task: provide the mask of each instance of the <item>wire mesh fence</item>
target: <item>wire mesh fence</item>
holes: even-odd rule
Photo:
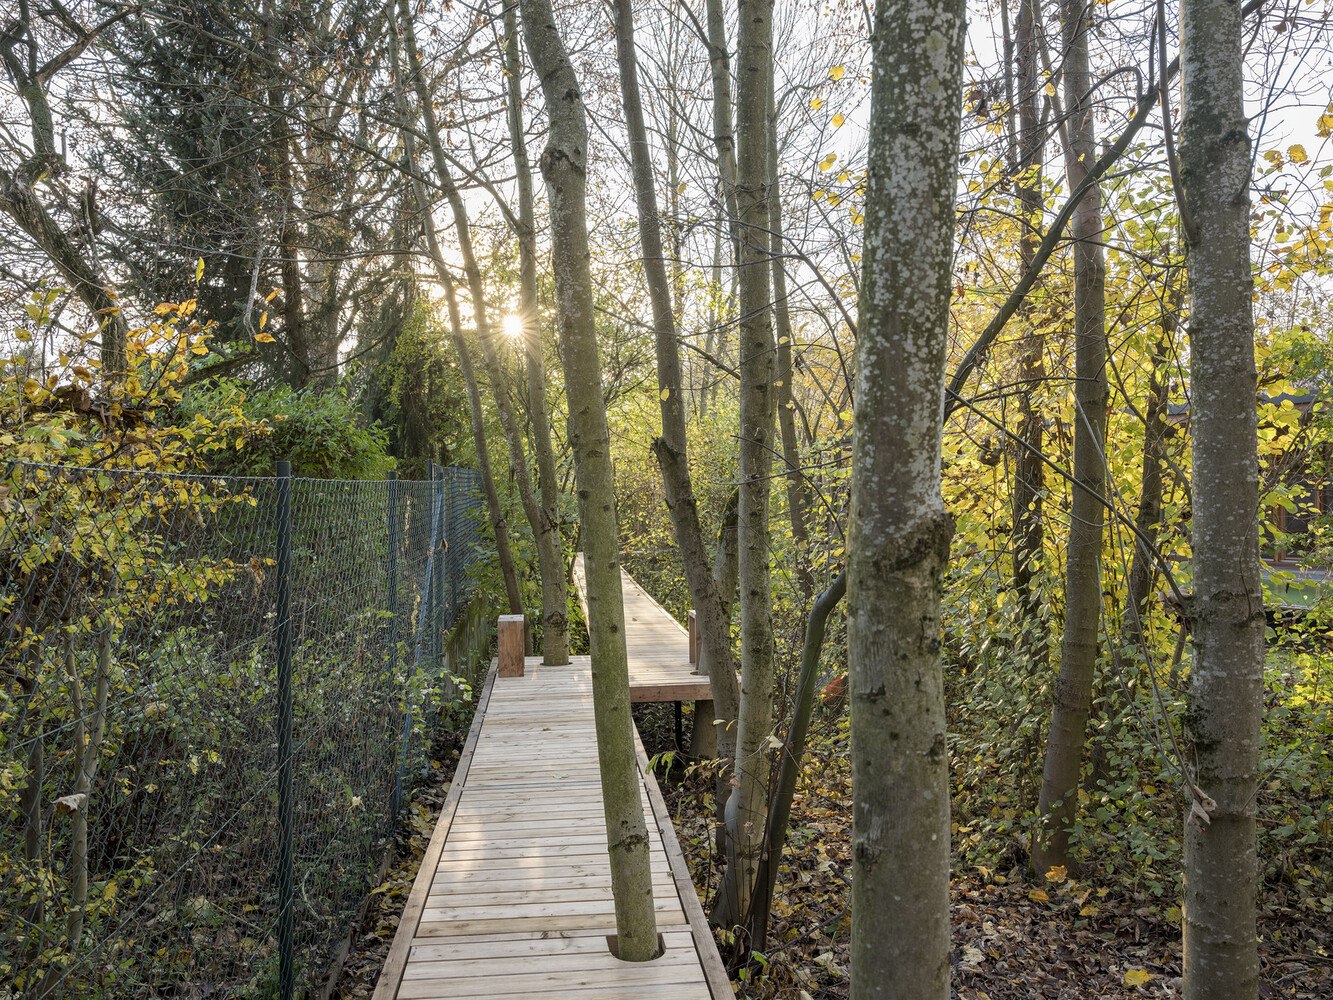
[[[329,481],[276,478],[197,477],[10,463],[0,489],[0,997],[288,997],[317,991],[385,855],[400,804],[424,772],[441,705],[471,680],[446,660],[444,636],[467,605],[472,566],[482,557],[479,485],[470,469],[437,469],[428,481]]]

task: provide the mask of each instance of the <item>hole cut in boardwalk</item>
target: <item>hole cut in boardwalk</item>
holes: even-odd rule
[[[535,657],[525,659],[522,677],[500,677],[494,665],[479,696],[476,716],[454,779],[375,992],[375,1000],[436,1000],[531,997],[541,1000],[614,1000],[636,998],[713,1000],[734,995],[709,930],[658,787],[636,735],[640,788],[649,836],[654,899],[663,952],[644,964],[620,961],[607,943],[616,934],[593,716],[590,658],[576,656],[568,666],[545,666]],[[707,698],[706,682],[688,661],[685,630],[626,576],[625,597],[632,686],[644,701]]]

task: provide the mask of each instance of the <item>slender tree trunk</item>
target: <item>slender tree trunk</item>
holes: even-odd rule
[[[510,614],[524,614],[524,605],[508,531],[507,518],[496,486],[486,434],[484,413],[470,347],[463,336],[457,294],[453,277],[437,264],[437,272],[445,292],[452,340],[466,388],[478,468],[489,513]],[[432,250],[432,256],[438,261],[438,253]]]
[[[1148,392],[1144,409],[1144,433],[1139,500],[1135,520],[1137,531],[1127,586],[1125,617],[1129,639],[1141,650],[1144,640],[1142,622],[1147,612],[1156,565],[1155,549],[1162,516],[1167,437],[1170,429],[1168,422],[1169,383],[1166,374],[1166,366],[1178,323],[1178,304],[1176,291],[1168,291],[1161,323],[1161,333],[1151,352]]]
[[[79,950],[88,898],[89,873],[88,832],[93,783],[98,769],[106,728],[106,711],[110,685],[112,628],[109,620],[99,629],[96,668],[92,693],[93,701],[86,714],[71,641],[67,641],[65,656],[66,670],[70,685],[70,695],[76,719],[74,731],[76,772],[73,794],[80,801],[72,812],[71,857],[72,874],[67,926],[68,947],[73,954]]]
[[[1180,151],[1189,265],[1193,470],[1194,653],[1186,724],[1195,770],[1185,841],[1184,1000],[1244,1000],[1258,996],[1256,804],[1263,695],[1264,623],[1258,550],[1257,383],[1254,355],[1249,221],[1251,156],[1243,99],[1242,10],[1233,0],[1184,0],[1181,7],[1182,119]]]
[[[427,144],[430,150],[436,181],[449,205],[455,225],[455,234],[471,301],[481,351],[493,388],[493,397],[508,446],[511,468],[525,515],[537,544],[539,571],[542,582],[544,608],[566,607],[567,603],[567,584],[562,549],[557,533],[543,530],[544,518],[534,491],[521,430],[508,389],[508,379],[495,341],[484,282],[473,248],[470,222],[462,196],[454,181],[434,108],[434,102],[416,46],[414,23],[409,0],[399,0],[399,15],[407,67],[415,87]],[[567,648],[567,637],[556,637],[552,649]]]
[[[1104,268],[1099,186],[1094,183],[1081,199],[1072,220],[1074,267],[1075,419],[1071,518],[1067,548],[1064,633],[1039,801],[1040,825],[1033,842],[1033,868],[1039,873],[1070,864],[1070,833],[1077,811],[1077,790],[1082,769],[1096,665],[1101,604],[1101,562],[1105,512],[1102,500],[1106,486],[1105,447],[1107,399]],[[1063,81],[1068,120],[1067,180],[1071,192],[1082,186],[1097,156],[1089,59],[1092,0],[1066,0],[1063,9],[1065,50]]]
[[[469,400],[469,412],[478,467],[490,517],[510,614],[523,614],[524,607],[508,533],[507,520],[496,487],[486,435],[484,416],[476,375],[469,348],[463,336],[460,312],[454,279],[444,264],[431,204],[418,170],[415,139],[410,128],[404,127],[402,133],[407,167],[429,253],[439,282],[445,293],[451,334]],[[399,112],[405,122],[410,118],[398,57],[398,32],[390,33],[391,61],[394,67],[394,89]]]
[[[111,286],[98,271],[94,263],[82,253],[78,245],[52,218],[30,184],[23,178],[0,169],[0,208],[45,254],[101,327],[100,359],[105,372],[113,375],[124,372],[126,365],[126,345],[128,326],[111,291]]]
[[[749,922],[749,939],[752,949],[767,950],[768,925],[778,872],[786,842],[793,799],[802,764],[818,681],[822,647],[828,617],[846,594],[847,575],[844,570],[815,601],[807,617],[797,689],[793,705],[793,716],[781,753],[780,770],[770,809],[754,899]]]
[[[784,224],[780,185],[780,160],[777,133],[778,115],[773,76],[770,72],[768,94],[768,151],[769,219],[774,318],[776,331],[776,359],[775,400],[784,471],[788,512],[795,552],[794,572],[801,595],[808,601],[814,593],[814,578],[809,566],[809,491],[801,466],[795,419],[793,350],[794,336],[789,307],[785,262]]]
[[[726,28],[724,0],[705,0],[705,10],[708,53],[712,83],[713,138],[716,150],[721,203],[726,219],[726,228],[730,236],[735,260],[740,258],[741,225],[737,197],[737,166],[736,144],[732,114],[732,89],[729,50]]]
[[[592,390],[570,394],[569,432],[578,483],[587,586],[597,740],[615,906],[619,958],[642,962],[658,955],[647,832],[642,806],[631,722],[618,537],[609,431],[601,393],[602,377],[596,334],[586,210],[587,117],[579,84],[557,26],[550,0],[520,0],[524,35],[534,68],[541,80],[550,127],[547,144],[540,161],[548,192],[562,357],[566,384]]]
[[[1045,340],[1036,311],[1027,299],[1019,312],[1024,328],[1019,348],[1018,441],[1013,458],[1012,514],[1013,532],[1013,582],[1023,622],[1022,649],[1029,670],[1043,672],[1047,669],[1048,643],[1048,620],[1042,609],[1047,602],[1037,579],[1044,553],[1044,413],[1038,397],[1045,378]],[[1038,104],[1042,83],[1036,19],[1040,16],[1036,0],[1020,0],[1015,36],[1018,126],[1013,152],[1012,172],[1017,176],[1016,191],[1020,209],[1020,260],[1024,270],[1031,268],[1040,239],[1043,216],[1042,176],[1045,135]]]
[[[962,0],[882,0],[876,11],[865,235],[857,337],[857,374],[848,570],[848,641],[853,799],[851,998],[898,1000],[947,1000],[949,993],[949,784],[939,624],[940,602],[954,524],[940,496],[943,393],[949,314],[965,7]]]
[[[716,737],[715,750],[733,758],[736,740],[734,725],[739,699],[730,634],[731,592],[719,586],[720,576],[712,570],[701,526],[689,467],[685,410],[677,330],[666,271],[654,179],[640,93],[630,0],[616,0],[614,10],[621,89],[628,135],[645,275],[652,309],[656,349],[662,434],[652,445],[662,475],[667,506],[681,554],[686,581],[694,603],[700,632],[701,668],[709,675],[715,697],[709,711],[725,724],[711,727]],[[726,799],[727,782],[719,782],[720,799]]]
[[[552,666],[569,663],[567,576],[563,571],[563,543],[560,527],[559,489],[549,421],[542,328],[538,290],[536,237],[532,173],[526,145],[522,112],[521,63],[516,4],[504,3],[505,49],[508,92],[508,114],[518,199],[518,239],[520,255],[520,298],[526,356],[528,402],[534,450],[540,482],[539,527],[537,540],[542,581],[543,619],[542,641],[543,662]]]
[[[726,804],[728,860],[713,916],[723,927],[741,926],[747,918],[763,840],[770,766],[767,748],[773,725],[774,665],[769,516],[774,420],[774,341],[771,318],[768,183],[768,116],[770,81],[773,70],[772,33],[773,0],[741,0],[739,8],[737,108],[737,205],[741,226],[739,273],[740,343],[739,347],[740,393],[738,535],[739,592],[742,664],[733,793]]]

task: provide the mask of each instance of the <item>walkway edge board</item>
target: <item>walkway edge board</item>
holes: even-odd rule
[[[380,974],[372,1000],[396,1000],[414,940],[465,783],[477,744],[498,671],[498,660],[492,660],[481,694],[478,698],[471,726],[452,778],[447,795],[401,916],[390,950]]]

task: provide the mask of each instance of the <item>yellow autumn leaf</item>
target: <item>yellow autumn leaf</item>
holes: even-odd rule
[[[1291,163],[1296,164],[1307,162],[1309,158],[1303,144],[1294,144],[1288,147],[1287,154]]]
[[[1154,978],[1153,974],[1141,969],[1131,969],[1126,971],[1123,978],[1125,985],[1132,986],[1139,986],[1147,984]]]
[[[1030,891],[1028,895],[1030,900],[1034,902],[1043,903],[1049,902],[1049,896],[1045,890],[1041,889],[1035,889]]]
[[[819,110],[822,108],[823,102],[822,98],[818,97],[815,97],[811,99],[809,106],[812,110]]]
[[[1317,121],[1317,125],[1318,135],[1322,138],[1327,138],[1333,135],[1333,110],[1320,116]]]
[[[1066,881],[1068,875],[1066,866],[1053,866],[1045,872],[1045,879],[1052,884],[1058,884]]]
[[[829,72],[829,77],[835,81],[841,80],[845,74],[845,68],[841,65],[834,65]]]
[[[836,161],[837,157],[835,153],[829,153],[820,161],[818,166],[821,171],[827,171],[831,169]]]
[[[837,128],[841,127],[845,122],[845,116],[840,113],[833,115],[831,120],[834,127]]]
[[[668,400],[670,396],[670,387],[665,387],[661,389],[660,395],[660,399],[664,401]]]
[[[258,325],[258,330],[263,331],[267,323],[268,317],[268,312],[264,310],[261,314]]]
[[[259,333],[254,338],[257,342],[264,343],[274,343],[275,339],[271,334],[265,333]]]
[[[199,283],[203,276],[205,268],[205,264],[202,257],[198,259],[195,270],[195,282]]]

